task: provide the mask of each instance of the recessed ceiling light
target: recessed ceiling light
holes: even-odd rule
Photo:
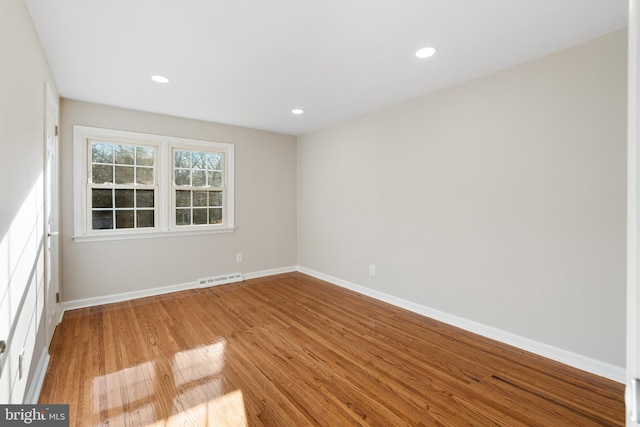
[[[150,77],[152,80],[158,83],[167,83],[170,81],[167,77],[159,75],[154,75]]]
[[[419,58],[428,58],[434,55],[436,52],[435,48],[431,47],[425,47],[416,51],[415,55]]]
[[[300,115],[304,113],[304,110],[300,109],[295,109],[291,110],[292,113],[296,115]]]

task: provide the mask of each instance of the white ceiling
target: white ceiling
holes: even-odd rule
[[[627,26],[627,0],[211,0],[26,0],[61,96],[67,98],[292,134],[303,134],[405,100],[413,98],[568,47]],[[425,45],[439,49],[431,59],[416,59],[414,52]],[[149,80],[152,74],[167,75],[172,81],[164,86]],[[304,108],[304,116],[291,115],[291,108]]]

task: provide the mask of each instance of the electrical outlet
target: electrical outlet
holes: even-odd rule
[[[371,276],[375,276],[376,272],[375,269],[375,265],[371,264],[369,267],[369,275]]]
[[[241,253],[237,253],[236,256],[236,263],[242,263],[243,261],[243,254]]]

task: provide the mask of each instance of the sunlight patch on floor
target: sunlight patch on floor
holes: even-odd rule
[[[147,400],[156,393],[153,383],[153,377],[155,374],[155,363],[150,361],[135,366],[94,378],[93,383],[92,405],[94,414],[95,413],[116,408],[120,408],[126,405],[132,406],[137,402]]]
[[[130,424],[162,427],[178,425],[209,426],[247,426],[247,421],[242,390],[226,392],[224,388],[224,375],[226,340],[221,338],[212,344],[178,352],[169,359],[159,359],[142,363],[94,378],[92,385],[92,409],[94,416],[100,417],[100,424],[125,425]]]
[[[244,403],[244,398],[241,390],[237,390],[184,410],[166,419],[149,424],[145,427],[163,427],[186,426],[209,427],[240,427],[248,425]]]
[[[224,368],[225,360],[225,353],[226,341],[222,339],[215,343],[207,346],[182,351],[177,353],[173,356],[172,367],[177,386],[182,386],[191,382],[214,377],[220,374]]]

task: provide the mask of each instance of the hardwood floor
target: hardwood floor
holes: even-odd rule
[[[39,403],[70,403],[71,426],[154,426],[351,426],[356,425],[397,426],[607,426],[624,425],[623,385],[542,358],[343,289],[297,272],[239,283],[66,312],[51,346],[51,359]]]

